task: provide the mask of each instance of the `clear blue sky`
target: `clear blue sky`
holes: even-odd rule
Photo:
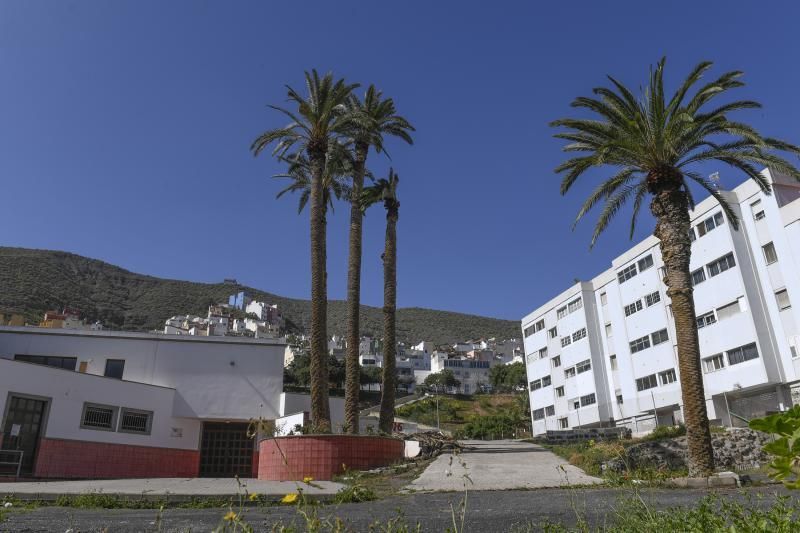
[[[591,253],[588,248],[591,223],[569,230],[574,215],[591,182],[562,199],[553,169],[563,157],[547,121],[570,113],[569,102],[613,74],[634,87],[645,80],[649,66],[666,53],[671,84],[700,59],[716,60],[716,70],[743,69],[749,85],[740,95],[759,99],[766,107],[746,117],[767,134],[800,143],[798,43],[796,33],[800,10],[798,2],[547,2],[248,2],[170,1],[52,2],[5,0],[0,11],[0,245],[66,250],[104,260],[144,274],[201,281],[219,281],[226,277],[289,297],[309,296],[308,216],[296,216],[296,198],[274,199],[282,183],[268,178],[280,168],[266,156],[255,160],[247,149],[258,132],[284,123],[266,104],[284,102],[286,83],[301,87],[303,70],[314,68],[380,87],[418,128],[413,148],[389,141],[394,165],[401,177],[401,216],[399,228],[399,305],[428,307],[517,319],[579,278],[591,278],[627,247],[627,220],[616,223]],[[368,214],[365,237],[363,303],[381,306],[383,213],[378,208]],[[347,205],[339,204],[329,226],[329,294],[333,299],[346,296]],[[371,167],[380,175],[388,169],[387,160],[372,156]],[[728,186],[741,182],[742,176],[720,168]],[[643,217],[638,239],[652,231],[652,220]]]

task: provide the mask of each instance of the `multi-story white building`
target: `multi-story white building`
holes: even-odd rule
[[[708,417],[724,425],[743,425],[748,419],[800,403],[800,306],[791,303],[800,301],[800,183],[767,169],[762,172],[773,184],[774,193],[766,196],[751,180],[730,191],[720,191],[741,221],[736,231],[715,199],[707,198],[691,212],[693,242],[691,263]],[[589,281],[577,283],[522,319],[534,435],[550,430],[617,425],[629,426],[636,433],[650,430],[657,424],[673,424],[683,420],[674,324],[664,282],[658,239],[649,237],[612,261],[612,267]]]

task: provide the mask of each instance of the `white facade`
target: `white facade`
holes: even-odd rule
[[[709,418],[727,425],[742,424],[744,420],[790,407],[800,375],[800,305],[791,305],[800,299],[800,183],[764,170],[776,189],[773,195],[764,195],[755,183],[749,181],[730,191],[721,191],[740,219],[740,228],[736,232],[713,197],[702,201],[691,214],[694,235],[691,268],[696,280],[694,295]],[[580,282],[526,316],[522,321],[534,433],[578,427],[627,425],[635,432],[649,431],[657,424],[673,424],[682,420],[682,405],[675,342],[675,329],[661,271],[662,263],[657,239],[651,236],[611,262],[613,267],[587,282]]]

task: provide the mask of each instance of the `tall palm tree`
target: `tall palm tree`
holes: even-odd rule
[[[566,194],[581,175],[594,167],[612,166],[615,173],[596,187],[577,214],[576,223],[596,204],[604,203],[591,240],[592,246],[626,201],[633,199],[633,215],[630,228],[632,238],[637,216],[645,199],[650,197],[650,209],[656,220],[654,235],[660,240],[660,249],[666,272],[667,293],[671,300],[676,329],[680,378],[689,448],[689,475],[706,476],[713,470],[713,456],[706,409],[689,263],[691,251],[689,210],[695,206],[689,184],[696,183],[717,200],[734,228],[738,228],[738,220],[731,207],[710,181],[693,169],[695,164],[715,160],[740,170],[768,193],[771,184],[757,171],[757,166],[764,165],[800,179],[800,171],[774,151],[800,153],[800,148],[782,141],[762,136],[751,126],[728,118],[735,111],[761,107],[757,102],[747,100],[733,101],[709,108],[710,103],[730,90],[744,85],[739,71],[728,72],[695,90],[692,97],[687,96],[712,64],[704,61],[695,67],[669,100],[665,98],[663,76],[665,59],[650,72],[649,83],[638,100],[624,84],[609,76],[612,87],[594,88],[595,97],[579,97],[572,102],[573,107],[586,109],[595,114],[595,118],[562,119],[552,122],[551,126],[567,128],[554,136],[569,141],[563,151],[584,153],[567,160],[556,168],[556,173],[565,173],[560,192]]]
[[[399,203],[397,193],[399,178],[391,168],[387,179],[380,179],[373,185],[363,190],[363,207],[382,201],[386,210],[385,250],[382,256],[384,268],[384,304],[383,308],[384,328],[383,368],[379,425],[380,432],[391,433],[394,419],[395,389],[396,383],[396,330],[395,326],[397,277],[396,279],[397,247],[396,227],[399,215]]]
[[[272,154],[282,158],[293,148],[307,155],[311,178],[309,198],[310,206],[311,287],[311,299],[312,303],[310,335],[311,369],[311,415],[312,423],[317,431],[327,432],[331,430],[328,383],[326,316],[327,303],[326,272],[324,175],[326,162],[331,144],[339,138],[347,123],[346,103],[351,93],[358,85],[347,84],[341,79],[336,82],[330,72],[321,78],[315,70],[305,73],[307,96],[303,96],[287,85],[289,103],[297,107],[295,111],[276,106],[269,106],[288,117],[291,121],[285,126],[264,132],[253,142],[251,149],[256,156],[270,144],[276,143]]]
[[[358,404],[360,385],[359,352],[360,328],[360,288],[362,245],[362,217],[361,198],[369,149],[373,146],[378,153],[384,151],[384,135],[394,135],[410,144],[414,144],[410,134],[414,129],[406,119],[397,115],[394,102],[391,98],[383,99],[381,91],[370,85],[365,93],[363,101],[353,94],[349,97],[347,106],[351,121],[350,132],[354,147],[354,169],[352,183],[351,200],[347,297],[346,371],[345,400],[345,426],[350,433],[358,434],[359,428]]]

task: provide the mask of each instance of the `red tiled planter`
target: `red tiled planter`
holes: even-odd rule
[[[386,437],[362,435],[302,435],[271,438],[263,440],[259,443],[258,478],[264,480],[301,480],[305,477],[310,477],[316,480],[331,480],[334,475],[340,474],[347,470],[365,470],[390,465],[403,459],[405,444],[403,440]]]

